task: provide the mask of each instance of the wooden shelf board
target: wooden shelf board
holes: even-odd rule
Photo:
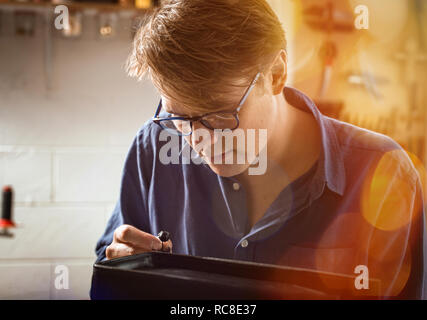
[[[133,6],[124,6],[117,4],[102,3],[90,2],[83,2],[45,3],[23,2],[4,0],[0,0],[0,9],[3,7],[32,10],[33,9],[50,9],[55,7],[59,5],[64,5],[72,10],[95,9],[101,10],[122,11],[122,10],[144,12],[149,12],[153,10],[153,8],[145,9],[140,9]]]

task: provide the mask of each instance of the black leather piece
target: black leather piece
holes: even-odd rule
[[[97,263],[93,267],[92,285],[90,295],[92,299],[160,299],[164,300],[230,299],[336,299],[350,297],[351,293],[342,288],[348,288],[354,286],[354,277],[343,275],[324,273],[312,270],[283,267],[279,266],[213,258],[207,258],[156,252],[151,252]],[[333,281],[335,289],[326,288],[321,280],[320,275]]]

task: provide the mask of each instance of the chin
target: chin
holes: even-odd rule
[[[246,171],[249,167],[249,165],[240,165],[236,164],[230,165],[224,164],[220,165],[216,164],[208,163],[208,165],[213,172],[222,177],[223,177],[227,178],[236,176]]]

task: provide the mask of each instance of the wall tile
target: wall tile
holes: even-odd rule
[[[51,265],[48,263],[27,264],[29,263],[3,264],[0,259],[0,279],[0,299],[14,299],[18,300],[25,299],[40,299],[44,300],[50,298]]]
[[[117,200],[120,188],[120,181],[126,154],[94,153],[90,153],[72,154],[65,153],[55,155],[55,178],[54,191],[55,195],[54,200],[57,202],[112,202]]]
[[[0,63],[0,137],[0,144],[7,145],[94,146],[119,145],[128,146],[132,137],[145,121],[152,117],[160,97],[149,79],[140,82],[126,76],[124,65],[130,50],[131,38],[121,34],[122,38],[110,41],[96,41],[96,39],[81,39],[74,41],[60,37],[53,39],[54,53],[51,63],[52,69],[51,89],[47,89],[46,78],[42,76],[45,72],[43,38],[39,35],[32,37],[0,37],[1,56]],[[75,59],[77,52],[80,59]]]
[[[93,265],[94,261],[90,260],[85,263],[66,262],[57,262],[52,264],[50,295],[50,299],[59,300],[66,300],[73,299],[86,300],[90,299],[89,293],[91,284]],[[58,283],[61,279],[56,277],[62,276],[61,266],[65,266],[68,270],[69,284],[69,289],[58,288]]]
[[[0,152],[0,186],[7,185],[12,185],[15,191],[14,198],[16,202],[46,202],[50,201],[51,193],[51,174],[52,168],[51,153],[39,153],[32,151],[28,152]]]
[[[97,208],[89,208],[76,206],[73,208],[52,208],[48,207],[28,208],[21,208],[19,207],[15,209],[15,219],[20,228],[13,229],[14,238],[0,238],[0,259],[37,258],[88,258],[95,259],[95,248],[96,242],[104,230],[105,226],[105,210],[103,207]]]

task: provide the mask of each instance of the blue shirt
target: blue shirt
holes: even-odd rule
[[[298,90],[286,86],[284,93],[287,102],[297,108],[313,114],[321,130],[322,150],[319,160],[309,171],[284,188],[259,221],[251,228],[248,220],[247,197],[244,189],[236,179],[218,176],[204,163],[199,165],[182,161],[178,164],[163,165],[159,158],[159,150],[166,142],[159,141],[160,127],[151,121],[147,122],[137,134],[129,151],[124,167],[119,200],[110,218],[104,233],[96,245],[97,261],[105,259],[105,249],[112,242],[114,230],[122,224],[129,224],[153,235],[167,229],[171,234],[174,253],[242,260],[321,270],[354,275],[357,266],[366,266],[370,277],[381,280],[383,284],[381,293],[385,296],[403,294],[408,297],[421,298],[424,290],[427,242],[425,235],[426,225],[421,185],[419,176],[406,152],[390,138],[322,115],[312,101]],[[180,148],[190,148],[183,141]]]

